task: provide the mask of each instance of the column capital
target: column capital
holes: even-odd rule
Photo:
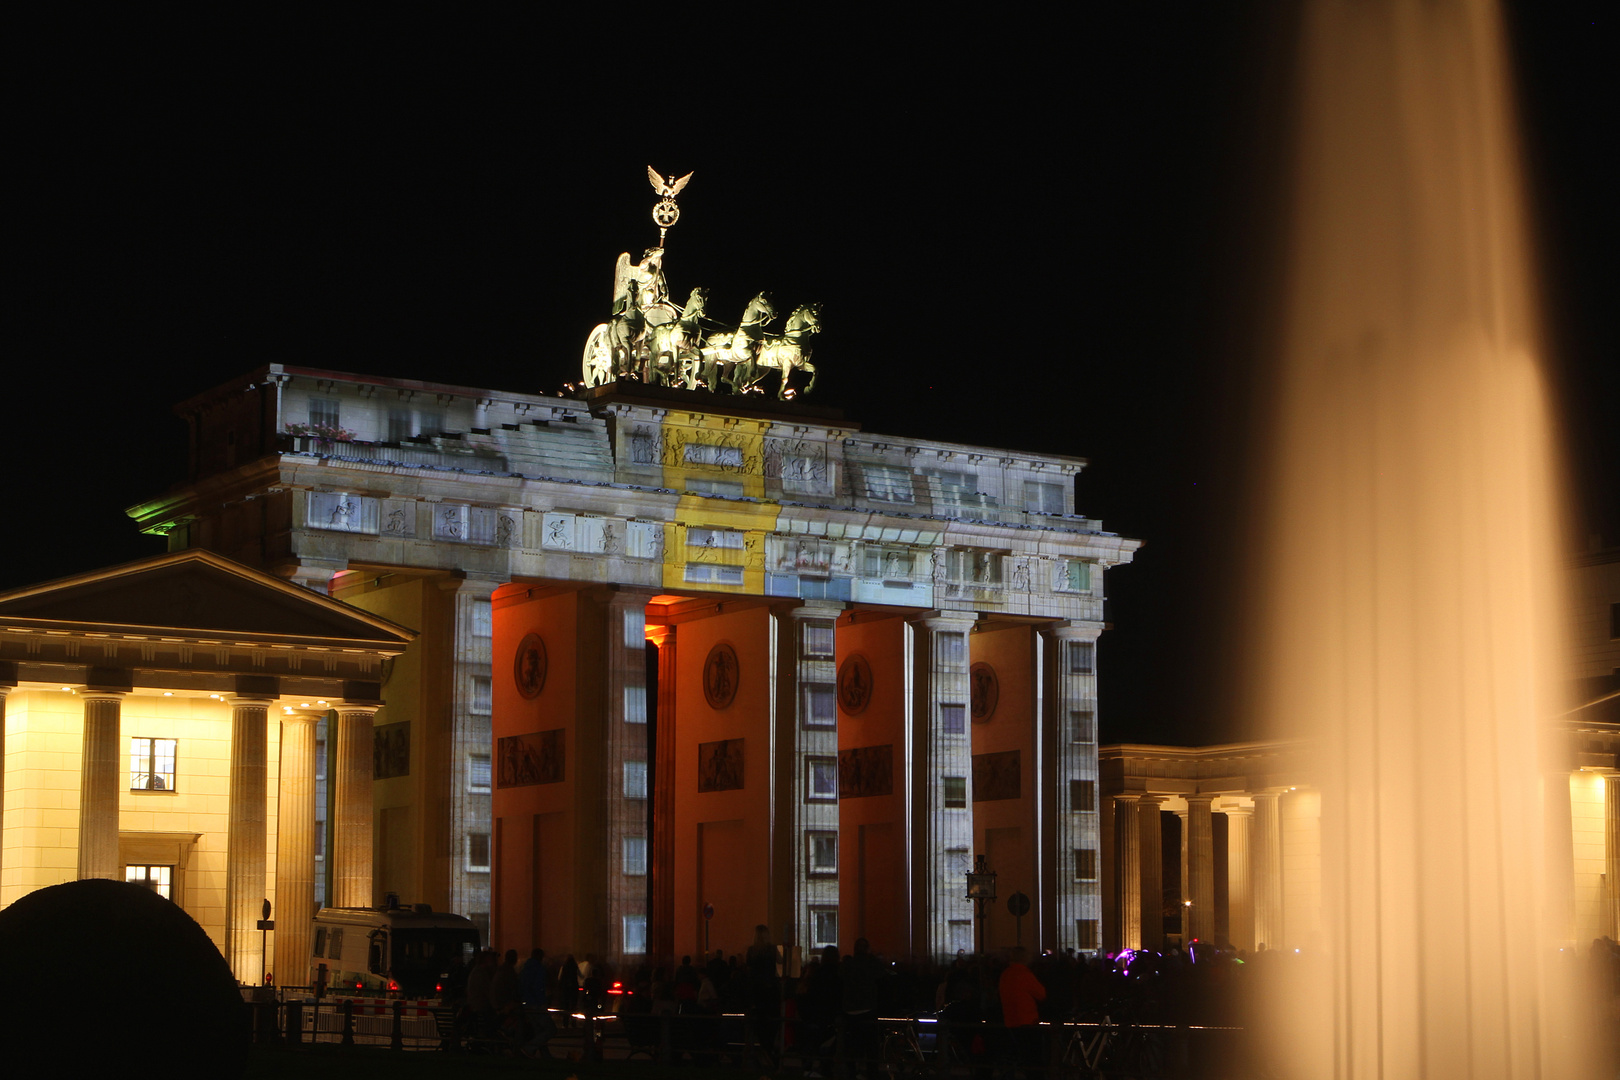
[[[373,716],[383,705],[376,703],[368,703],[340,701],[333,708],[341,715],[358,715]]]
[[[1232,817],[1251,817],[1254,813],[1254,807],[1250,806],[1233,806],[1224,808],[1217,811]]]
[[[80,689],[75,692],[83,701],[119,701],[131,691],[100,689]]]
[[[1196,802],[1211,807],[1216,796],[1212,794],[1196,793],[1183,796],[1185,800],[1190,806]]]
[[[251,693],[238,693],[221,697],[234,707],[245,706],[253,706],[269,708],[275,704],[276,697]]]
[[[925,612],[907,620],[912,625],[936,631],[970,631],[978,621],[976,614],[942,612],[938,610]]]
[[[780,616],[801,619],[817,618],[834,620],[850,606],[841,600],[808,600],[790,601],[786,603],[772,606],[773,612]]]
[[[1099,638],[1103,628],[1102,624],[1092,622],[1075,620],[1058,620],[1038,627],[1039,632],[1059,640],[1066,641],[1070,640],[1095,641]]]
[[[1141,794],[1136,796],[1136,800],[1139,804],[1144,806],[1151,805],[1161,805],[1168,800],[1166,796],[1151,794]]]

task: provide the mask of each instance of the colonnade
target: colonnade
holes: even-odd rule
[[[231,744],[225,885],[226,919],[224,953],[239,982],[256,985],[264,980],[262,945],[258,927],[268,882],[268,723],[276,698],[267,694],[240,693],[231,696]],[[274,972],[291,985],[302,985],[308,978],[310,919],[314,910],[315,842],[316,714],[287,710],[281,718],[275,882],[278,901]],[[133,689],[92,686],[84,690],[77,878],[123,880],[119,819],[122,750],[121,729],[122,700]],[[333,906],[370,906],[372,902],[373,815],[372,810],[373,751],[372,718],[380,704],[344,701],[337,706],[337,763],[334,777]]]
[[[1228,938],[1235,948],[1280,947],[1284,936],[1282,831],[1278,790],[1245,795],[1253,805],[1239,805],[1235,797],[1217,811],[1218,794],[1184,794],[1185,809],[1173,811],[1181,818],[1181,890],[1183,941],[1215,941],[1217,932],[1215,817],[1218,812],[1226,817],[1226,879]],[[1120,948],[1161,950],[1165,947],[1162,833],[1160,819],[1169,795],[1132,793],[1113,795],[1112,943]]]

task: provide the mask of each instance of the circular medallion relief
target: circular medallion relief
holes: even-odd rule
[[[999,685],[995,669],[989,663],[980,662],[970,665],[971,712],[972,720],[977,723],[987,722],[994,717],[999,698]]]
[[[735,651],[729,643],[719,642],[712,647],[706,659],[703,671],[703,686],[706,699],[711,708],[719,710],[729,707],[735,698],[738,689],[739,665]]]
[[[536,698],[542,691],[546,680],[548,664],[545,646],[539,634],[530,633],[521,640],[517,650],[514,665],[514,679],[517,689],[526,700]]]
[[[837,694],[840,708],[849,715],[860,715],[870,702],[873,688],[873,675],[868,661],[862,654],[856,653],[848,656],[840,667],[837,678]]]

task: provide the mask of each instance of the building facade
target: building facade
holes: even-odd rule
[[[975,854],[987,854],[1005,892],[1029,897],[1028,919],[990,918],[987,940],[1094,949],[1102,939],[1096,748],[1096,642],[1103,629],[1104,575],[1140,545],[1074,513],[1073,480],[1083,460],[867,433],[837,413],[797,404],[619,382],[565,399],[271,365],[183,404],[193,451],[188,483],[130,512],[174,549],[208,548],[420,631],[387,673],[374,791],[375,889],[468,914],[489,925],[496,943],[617,956],[743,946],[757,923],[801,948],[867,939],[889,955],[945,955],[973,945],[963,877]]]
[[[189,550],[0,595],[0,906],[40,888],[85,877],[141,883],[185,908],[210,935],[241,982],[305,985],[310,971],[309,923],[322,896],[347,906],[372,903],[372,719],[384,704],[380,675],[413,639],[402,627],[201,550]],[[336,812],[324,828],[317,816],[318,786],[330,786]],[[323,777],[323,729],[332,731],[330,768]],[[275,930],[262,926],[268,902]]]

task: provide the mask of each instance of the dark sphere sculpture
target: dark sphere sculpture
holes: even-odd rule
[[[35,1060],[37,1068],[65,1076],[86,1075],[98,1067],[119,1072],[152,1067],[172,1076],[236,1077],[245,1069],[251,1017],[228,965],[203,929],[177,905],[141,886],[106,880],[81,880],[36,890],[0,912],[0,1044],[13,1061]]]

